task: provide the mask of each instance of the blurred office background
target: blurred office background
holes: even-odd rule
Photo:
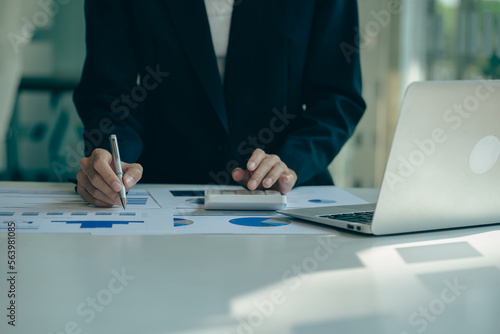
[[[361,55],[363,72],[364,96],[368,105],[366,114],[355,134],[330,167],[337,185],[347,187],[371,187],[380,185],[392,138],[402,96],[409,83],[420,80],[435,80],[500,78],[500,2],[496,0],[358,0],[360,8]],[[78,163],[83,154],[82,127],[71,99],[72,90],[78,82],[85,56],[83,0],[1,0],[0,5],[0,180],[51,181],[62,181],[74,176],[79,168]]]

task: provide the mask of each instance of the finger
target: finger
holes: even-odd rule
[[[267,155],[265,159],[261,161],[257,168],[254,172],[248,183],[247,188],[251,190],[255,190],[261,183],[263,179],[275,165],[281,162],[280,158],[275,155]]]
[[[89,157],[85,157],[80,160],[80,166],[82,170],[89,169],[91,159]]]
[[[277,163],[265,177],[265,178],[262,182],[263,187],[266,188],[271,188],[280,178],[285,172],[288,172],[288,168],[286,164],[284,162],[281,162]]]
[[[242,180],[244,180],[243,179],[245,175],[245,171],[241,168],[238,167],[233,170],[232,175],[234,181],[238,182]]]
[[[81,171],[77,173],[78,186],[80,186],[93,198],[109,205],[114,205],[120,203],[118,193],[113,192],[112,195],[114,197],[110,197],[92,185],[92,184],[85,174]]]
[[[112,156],[108,151],[101,149],[95,149],[91,157],[92,159],[92,166],[100,176],[101,176],[108,186],[112,188],[115,192],[119,192],[121,189],[121,183],[115,172],[111,166],[112,160]]]
[[[255,149],[247,164],[247,169],[250,171],[255,171],[262,161],[264,158],[265,160],[266,155],[264,151],[260,149]]]
[[[108,198],[114,200],[118,198],[118,193],[111,188],[108,183],[104,180],[102,176],[96,172],[93,168],[87,170],[83,170],[86,176],[87,177],[83,180],[84,186],[92,195],[94,189],[97,189],[104,194]],[[87,181],[91,184],[87,184],[86,182]]]
[[[292,170],[288,168],[288,172],[284,173],[279,179],[277,183],[277,188],[276,190],[280,191],[282,195],[286,194],[293,188],[297,181],[297,177],[296,173]]]
[[[127,189],[127,190],[133,187],[142,177],[143,171],[143,167],[139,164],[132,164],[122,163],[122,167],[124,174],[123,180],[124,184]]]
[[[111,207],[112,205],[108,203],[103,202],[94,198],[83,186],[79,185],[78,184],[77,189],[77,190],[82,199],[91,204],[97,207]]]
[[[246,171],[240,168],[236,168],[232,173],[233,179],[241,185],[246,186],[250,177],[251,176],[249,171]]]

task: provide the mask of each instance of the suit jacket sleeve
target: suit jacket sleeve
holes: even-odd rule
[[[357,2],[352,0],[317,0],[310,39],[303,84],[302,99],[307,108],[293,121],[291,131],[278,155],[287,165],[297,173],[298,177],[297,185],[303,184],[319,173],[326,171],[327,167],[353,132],[365,109],[365,104],[361,96],[361,74],[357,36],[358,20]],[[351,52],[355,47],[357,52]]]
[[[87,55],[81,81],[74,93],[74,101],[81,119],[84,125],[85,155],[89,156],[95,148],[110,149],[108,137],[112,132],[118,136],[122,160],[126,162],[135,162],[141,153],[143,146],[140,134],[142,130],[140,119],[143,107],[130,96],[137,84],[138,72],[137,63],[131,40],[131,22],[127,8],[129,1],[103,0],[86,0],[85,5],[87,44]]]

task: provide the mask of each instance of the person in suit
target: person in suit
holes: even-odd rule
[[[74,101],[85,128],[84,137],[86,150],[78,176],[78,191],[82,198],[97,206],[118,204],[119,181],[113,170],[108,139],[112,132],[118,137],[124,171],[124,182],[127,190],[140,181],[162,183],[220,184],[236,182],[250,189],[275,189],[284,194],[297,185],[315,185],[334,184],[327,167],[353,132],[365,109],[365,104],[361,96],[361,76],[359,52],[346,53],[342,45],[359,45],[357,3],[352,0],[238,0],[228,6],[226,0],[150,0],[85,0],[87,30],[87,55],[81,81],[74,94]]]

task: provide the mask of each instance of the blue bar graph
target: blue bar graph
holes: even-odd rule
[[[80,228],[83,229],[109,228],[111,228],[115,225],[122,225],[135,224],[140,223],[138,224],[143,224],[146,222],[142,221],[114,221],[108,220],[110,221],[51,221],[54,223],[78,224],[81,224]]]
[[[146,205],[148,200],[148,198],[127,198],[127,205]]]

